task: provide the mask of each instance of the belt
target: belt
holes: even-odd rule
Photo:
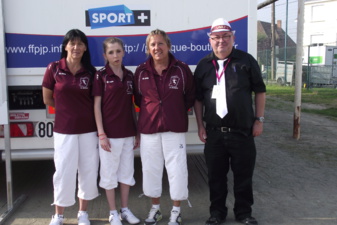
[[[250,133],[250,131],[246,129],[239,129],[227,127],[218,127],[210,126],[206,128],[209,130],[214,130],[221,131],[223,133],[240,133],[246,136],[248,136]]]
[[[233,133],[237,132],[235,133],[243,132],[242,130],[228,127],[215,127],[211,126],[213,127],[207,127],[212,130],[216,130],[220,131],[224,133]]]

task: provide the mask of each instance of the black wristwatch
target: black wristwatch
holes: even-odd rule
[[[263,117],[255,117],[255,121],[256,120],[260,122],[263,123],[265,118]]]

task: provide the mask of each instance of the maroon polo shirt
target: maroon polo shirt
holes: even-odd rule
[[[120,78],[114,74],[111,68],[107,65],[96,72],[93,87],[93,96],[102,96],[102,101],[101,105],[103,125],[104,131],[108,138],[121,138],[128,137],[136,135],[136,128],[133,116],[134,107],[132,98],[133,98],[134,83],[133,80],[133,73],[129,70],[127,70],[123,65],[123,80],[120,80]]]
[[[174,58],[175,57],[170,53],[170,62],[168,68],[163,71],[163,75],[159,76],[155,70],[153,64],[153,60],[151,57],[144,63],[138,66],[135,72],[135,97],[136,103],[140,108],[138,123],[138,129],[140,133],[151,134],[161,132],[186,132],[188,129],[188,117],[187,112],[189,108],[193,106],[195,98],[195,87],[192,73],[187,64]]]
[[[88,70],[81,68],[74,76],[67,67],[65,57],[59,61],[53,62],[48,65],[43,80],[42,86],[53,91],[55,104],[55,118],[54,131],[58,133],[67,134],[79,134],[97,131],[95,121],[93,103],[93,98],[91,94],[93,77]]]

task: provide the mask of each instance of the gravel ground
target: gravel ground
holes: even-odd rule
[[[254,211],[257,218],[261,221],[260,224],[305,225],[322,225],[337,224],[337,181],[336,177],[337,161],[337,121],[321,116],[305,113],[301,113],[300,120],[300,140],[293,139],[293,123],[294,107],[292,103],[279,101],[279,99],[267,98],[266,116],[266,121],[264,127],[264,134],[260,137],[256,138],[258,153],[254,181],[255,187],[255,200]],[[321,106],[303,104],[301,107],[306,108],[321,107]]]
[[[268,97],[265,116],[266,120],[262,136],[256,138],[257,152],[257,159],[254,177],[254,187],[255,203],[253,207],[253,216],[257,218],[260,225],[328,225],[337,224],[337,146],[337,121],[324,117],[306,113],[301,113],[300,128],[300,140],[293,139],[293,121],[294,107],[292,103],[282,101],[278,99]],[[27,198],[23,203],[4,224],[9,225],[25,225],[31,224],[38,225],[49,224],[50,218],[54,208],[50,206],[52,199],[52,176],[54,168],[52,161],[44,161],[40,162],[13,162],[14,200],[22,194],[26,194]],[[206,169],[203,155],[188,155],[190,201],[194,207],[188,207],[187,203],[183,201],[182,208],[184,225],[203,225],[208,216],[208,205],[209,207]],[[146,198],[137,198],[142,193],[141,182],[141,170],[137,169],[135,175],[137,183],[130,191],[130,205],[136,215],[143,219],[147,214],[151,202]],[[92,225],[108,225],[107,214],[108,209],[103,189],[101,190],[102,196],[96,199],[91,203],[89,208]],[[167,224],[169,211],[171,207],[171,202],[168,195],[168,185],[165,179],[163,184],[162,209],[165,218],[158,225]],[[0,213],[5,211],[6,193],[4,171],[4,166],[2,162],[0,172]],[[239,225],[234,219],[232,209],[234,200],[231,188],[233,184],[230,173],[229,185],[230,191],[228,198],[229,214],[225,225]],[[67,209],[65,224],[77,224],[76,215],[78,204]],[[140,159],[136,157],[135,168],[141,168]],[[322,106],[302,104],[302,108],[310,108]]]

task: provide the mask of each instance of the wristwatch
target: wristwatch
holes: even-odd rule
[[[265,118],[263,117],[255,117],[255,121],[256,120],[260,122],[263,123]]]

